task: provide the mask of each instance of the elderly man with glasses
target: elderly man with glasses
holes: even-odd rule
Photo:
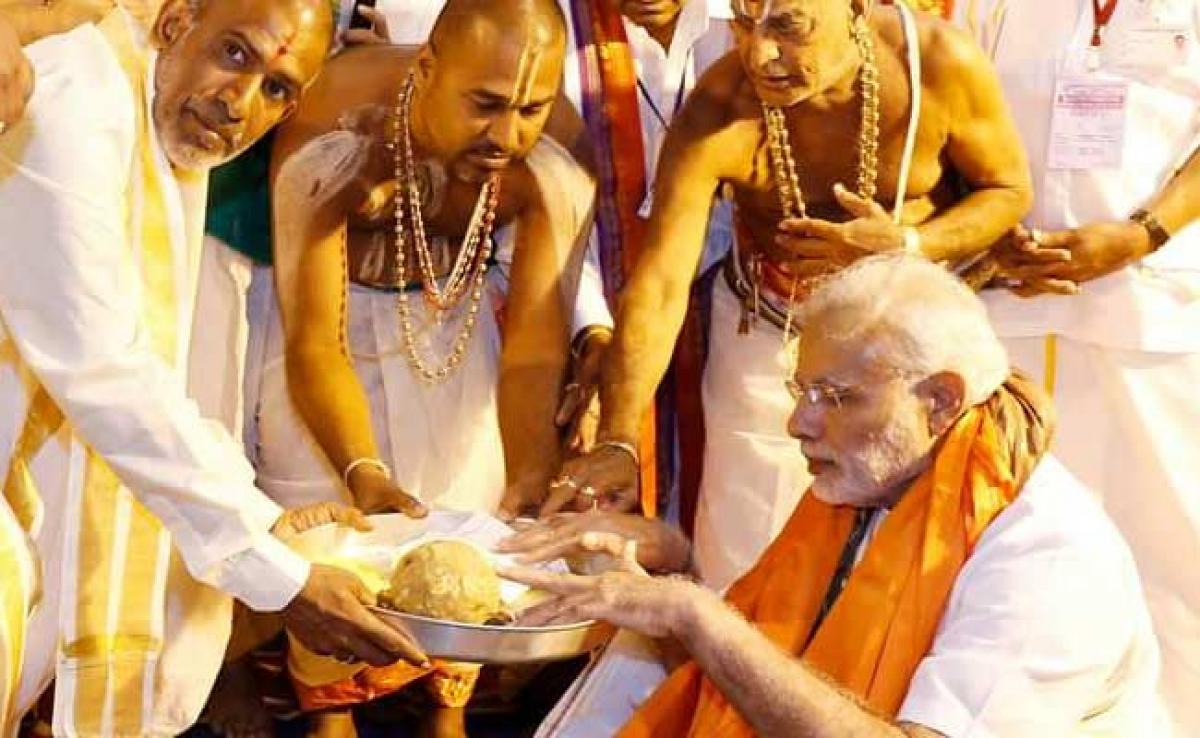
[[[747,575],[721,596],[681,576],[647,576],[687,571],[691,548],[679,533],[658,522],[600,512],[554,518],[501,544],[531,561],[588,550],[616,557],[617,568],[598,576],[558,575],[518,567],[505,574],[557,595],[522,616],[531,625],[600,618],[660,642],[660,653],[682,652],[687,657],[630,716],[612,705],[641,703],[652,684],[615,674],[608,699],[559,706],[545,735],[694,736],[1069,736],[1087,734],[1161,736],[1154,687],[1159,658],[1132,557],[1124,542],[1085,488],[1047,453],[1053,419],[1049,401],[1011,369],[982,305],[966,286],[937,266],[911,256],[866,258],[818,288],[804,305],[798,365],[788,384],[796,399],[788,430],[800,443],[814,480],[783,530]],[[602,659],[590,678],[606,678]]]

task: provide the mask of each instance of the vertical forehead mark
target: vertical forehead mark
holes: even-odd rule
[[[534,82],[544,55],[542,49],[531,40],[523,48],[519,58],[516,78],[512,95],[509,102],[511,107],[519,108],[529,104],[532,98]]]
[[[774,0],[764,0],[759,7],[758,13],[752,12],[748,6],[747,0],[734,0],[735,11],[744,16],[753,22],[755,26],[760,26],[769,18],[774,5]]]

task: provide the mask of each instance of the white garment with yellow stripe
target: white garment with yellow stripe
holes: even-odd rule
[[[101,23],[45,40],[26,49],[39,79],[24,120],[0,138],[0,384],[0,465],[6,473],[0,515],[0,609],[3,613],[0,732],[8,733],[53,677],[56,681],[55,733],[61,735],[178,735],[194,721],[217,674],[229,628],[230,600],[216,586],[260,610],[278,610],[294,597],[307,577],[307,564],[268,534],[281,510],[252,487],[252,472],[229,432],[204,416],[187,393],[188,354],[198,273],[206,176],[172,171],[150,124],[154,56],[134,23],[119,9]],[[232,362],[215,355],[191,368],[210,376]],[[40,574],[40,601],[30,586]]]
[[[435,507],[468,511],[493,511],[498,506],[506,481],[497,407],[501,329],[496,315],[506,296],[516,228],[511,226],[496,231],[497,263],[489,275],[478,322],[461,365],[443,383],[427,384],[410,369],[397,315],[397,294],[350,284],[347,337],[357,374],[370,403],[372,427],[380,452],[401,486]],[[256,462],[261,487],[278,503],[289,508],[326,500],[343,499],[342,484],[294,408],[288,393],[282,328],[274,299],[267,319],[251,319],[251,345],[266,344],[258,378],[253,359],[248,365],[247,398],[256,398]],[[563,147],[544,135],[526,159],[537,180],[549,212],[559,263],[563,270],[563,300],[568,309],[574,302],[594,191],[593,182]],[[437,361],[451,352],[465,311],[460,307],[439,324],[433,322],[418,292],[410,295],[417,344],[426,361]],[[265,342],[256,337],[265,331]]]
[[[1194,223],[1141,263],[1084,285],[1078,296],[1023,299],[1007,293],[984,293],[992,318],[1015,364],[1052,387],[1059,420],[1053,449],[1056,456],[1095,492],[1133,549],[1160,644],[1163,662],[1161,688],[1178,736],[1200,736],[1200,578],[1191,562],[1200,558],[1200,454],[1195,453],[1200,417],[1195,387],[1200,386],[1200,224]],[[1119,2],[1102,38],[1099,70],[1086,71],[1094,11],[1090,0],[961,0],[957,14],[992,55],[1030,159],[1036,198],[1026,225],[1051,230],[1125,218],[1152,197],[1200,142],[1200,0],[1132,0]],[[1065,74],[1098,75],[1127,85],[1121,166],[1054,170],[1047,165],[1056,79]]]

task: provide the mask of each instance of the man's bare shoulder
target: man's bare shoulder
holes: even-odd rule
[[[991,63],[972,36],[963,29],[952,23],[930,13],[915,13],[921,50],[922,72],[925,86],[934,89],[960,88],[968,84],[980,74],[989,71]],[[879,14],[884,16],[881,28],[903,52],[903,35],[897,10]]]
[[[702,146],[708,148],[721,149],[729,143],[731,137],[736,137],[740,122],[749,122],[756,126],[760,116],[760,106],[736,52],[730,52],[711,66],[698,82],[672,126],[672,133],[678,144]]]
[[[400,86],[416,55],[416,48],[391,46],[365,46],[346,50],[327,62],[323,70],[304,95],[294,117],[281,127],[281,134],[286,137],[298,134],[305,138],[325,133],[337,127],[344,113],[359,107],[371,105],[388,106]]]

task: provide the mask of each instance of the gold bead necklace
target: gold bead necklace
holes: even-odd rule
[[[499,196],[499,174],[492,174],[482,185],[457,257],[443,285],[439,285],[421,211],[421,197],[411,137],[411,102],[416,79],[410,74],[397,99],[393,151],[397,188],[395,198],[395,244],[398,288],[397,311],[408,362],[420,378],[431,383],[443,381],[461,364],[474,331],[482,300],[488,260],[491,255],[491,239]],[[425,302],[433,317],[434,328],[441,326],[443,314],[457,308],[469,290],[470,300],[465,318],[448,356],[436,367],[431,367],[418,351],[407,289],[408,274],[407,253],[410,229]]]
[[[862,98],[858,141],[857,192],[862,198],[873,199],[877,190],[879,122],[879,76],[872,36],[865,15],[859,14],[852,23],[851,32],[862,59],[859,77]],[[762,103],[770,159],[781,208],[784,219],[807,217],[806,206],[791,145],[785,114],[782,109]],[[749,276],[752,292],[749,318],[755,318],[759,311],[761,272],[761,256],[757,253],[752,257]],[[788,302],[787,317],[784,328],[784,344],[789,343],[793,314],[793,304],[802,280],[797,275],[792,281]],[[811,277],[802,281],[809,287],[819,277]]]

